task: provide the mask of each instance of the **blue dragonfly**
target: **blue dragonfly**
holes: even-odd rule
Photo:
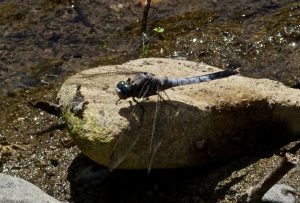
[[[122,81],[118,82],[115,90],[119,98],[116,104],[121,100],[125,100],[131,97],[137,104],[133,109],[130,118],[131,120],[136,112],[136,107],[138,106],[142,108],[141,122],[143,117],[144,108],[141,103],[151,96],[157,95],[157,99],[154,120],[151,137],[150,144],[149,152],[148,169],[148,173],[150,172],[153,161],[154,156],[162,141],[164,136],[163,127],[160,126],[164,124],[163,119],[164,107],[163,103],[164,99],[161,93],[166,90],[173,87],[210,81],[225,78],[236,74],[239,72],[236,70],[229,69],[209,74],[198,76],[180,78],[176,78],[162,77],[164,78],[155,77],[153,74],[144,72],[143,73],[139,73],[132,79],[130,78],[126,81]],[[129,135],[124,132],[118,139],[114,147],[111,155],[110,170],[114,169],[125,159],[128,154],[136,144],[140,137],[139,133],[133,135]],[[137,101],[137,98],[141,100],[142,101]]]

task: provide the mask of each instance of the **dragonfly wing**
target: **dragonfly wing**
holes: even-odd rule
[[[109,167],[110,171],[114,170],[127,156],[138,140],[140,136],[138,132],[137,134],[130,133],[132,126],[131,126],[126,129],[123,132],[118,139],[113,149],[113,151],[111,155],[110,165]],[[129,123],[132,124],[135,116],[134,115],[136,114],[137,110],[139,104],[138,104],[134,106],[129,118]]]
[[[158,94],[157,98],[155,114],[154,118],[154,122],[152,132],[150,144],[150,149],[148,167],[148,173],[150,172],[152,165],[154,156],[162,141],[165,134],[165,125],[164,127],[165,119],[164,121],[165,113],[165,106],[163,100],[164,100],[161,93],[160,88],[159,86],[158,89]]]
[[[113,170],[124,160],[135,145],[139,139],[141,135],[141,133],[134,133],[136,134],[131,133],[132,131],[133,126],[132,125],[136,119],[135,115],[139,116],[138,115],[138,108],[140,108],[142,112],[141,115],[142,117],[144,112],[141,101],[134,106],[128,120],[130,125],[127,129],[125,129],[118,139],[113,149],[111,156],[110,164],[109,169],[111,171]],[[149,89],[149,82],[146,82],[141,89],[140,94],[139,92],[139,97],[144,98],[143,95],[148,95],[144,92]],[[135,125],[135,127],[139,128],[139,125]],[[143,118],[139,118],[140,122]]]
[[[124,76],[124,75],[128,76],[132,76],[142,73],[139,71],[131,71],[119,69],[115,71],[110,71],[99,73],[83,73],[84,77],[93,79],[94,78],[101,77],[105,77],[119,75]]]

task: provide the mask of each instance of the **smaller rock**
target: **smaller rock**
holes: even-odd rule
[[[294,195],[293,197],[293,193],[295,193],[295,189],[288,185],[282,184],[276,184],[263,196],[262,200],[263,202],[278,203],[295,203],[296,201]]]
[[[40,202],[57,203],[61,202],[50,196],[37,187],[31,183],[25,180],[20,178],[14,177],[0,173],[0,202],[20,202],[25,203]]]

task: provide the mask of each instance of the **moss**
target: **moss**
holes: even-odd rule
[[[178,32],[182,33],[189,32],[192,30],[196,30],[212,22],[218,16],[213,12],[209,11],[205,11],[201,10],[203,11],[199,11],[187,13],[183,15],[177,16],[172,17],[170,18],[155,22],[149,26],[153,27],[156,27],[157,25],[158,24],[166,30],[166,32],[175,37],[178,35]]]
[[[17,4],[13,3],[9,3],[1,5],[0,6],[0,24],[7,24],[16,23],[16,21],[20,21],[14,25],[20,29],[25,28],[31,25],[34,22],[28,22],[28,20],[33,20],[31,19],[26,19],[26,15],[30,12],[32,8],[30,5],[26,6],[21,6]],[[65,4],[63,5],[69,4],[69,1],[65,0],[54,0],[49,1],[41,1],[39,4],[41,8],[40,12],[47,14],[45,13],[53,12],[59,4]]]
[[[86,141],[97,142],[108,143],[112,139],[109,135],[110,131],[106,128],[102,126],[101,126],[92,118],[87,118],[81,119],[75,116],[74,115],[74,114],[69,111],[69,108],[65,108],[63,115],[64,120],[67,122],[69,130],[73,136],[71,136],[77,140],[79,140],[75,137],[79,137],[76,135],[80,135],[82,136],[86,134]]]
[[[54,10],[59,4],[63,4],[64,5],[69,4],[69,1],[67,0],[52,0],[48,1],[41,1],[41,4],[40,4],[42,8],[43,11],[45,12],[50,11],[54,11]]]
[[[64,61],[60,59],[54,59],[56,58],[50,59],[52,58],[43,60],[40,62],[34,65],[28,67],[29,72],[30,71],[34,71],[41,72],[47,70],[51,67],[61,66],[62,65]]]
[[[100,66],[111,65],[115,65],[124,63],[129,60],[128,57],[128,56],[120,54],[113,54],[109,53],[109,54],[101,56],[98,57],[92,60],[90,60],[87,66],[89,67],[87,68],[92,68],[102,65]],[[132,59],[134,58],[133,56]]]
[[[299,17],[300,13],[299,4],[295,3],[291,3],[290,5],[283,8],[275,12],[268,15],[263,16],[256,21],[259,22],[264,22],[258,28],[256,32],[253,33],[253,35],[252,40],[258,42],[264,40],[268,43],[268,39],[273,38],[273,43],[276,42],[274,43],[280,44],[286,42],[286,40],[294,36],[289,36],[289,29],[296,30],[300,23],[300,19]]]
[[[72,138],[83,153],[91,159],[103,165],[108,165],[110,161],[110,157],[113,147],[113,143],[111,143],[111,139],[110,132],[106,127],[101,126],[92,118],[87,118],[81,119],[75,116],[69,110],[69,108],[65,108],[63,115],[64,120],[67,122],[67,125]]]
[[[5,4],[7,5],[0,6],[0,24],[4,25],[5,24],[13,24],[14,26],[14,28],[23,29],[29,26],[30,26],[26,18],[27,15],[30,10],[30,7],[22,7],[18,6],[15,4]]]
[[[7,5],[0,6],[0,24],[3,24],[12,17],[16,10],[17,6],[14,4],[5,4]]]
[[[60,59],[53,58],[42,60],[36,64],[33,65],[26,68],[28,70],[25,72],[30,73],[31,76],[39,78],[42,76],[44,76],[52,71],[56,72],[55,71],[55,68],[57,68],[63,65],[64,61]]]

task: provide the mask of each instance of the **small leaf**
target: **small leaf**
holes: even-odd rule
[[[157,27],[152,30],[158,33],[163,33],[164,32],[164,28],[160,27]]]

